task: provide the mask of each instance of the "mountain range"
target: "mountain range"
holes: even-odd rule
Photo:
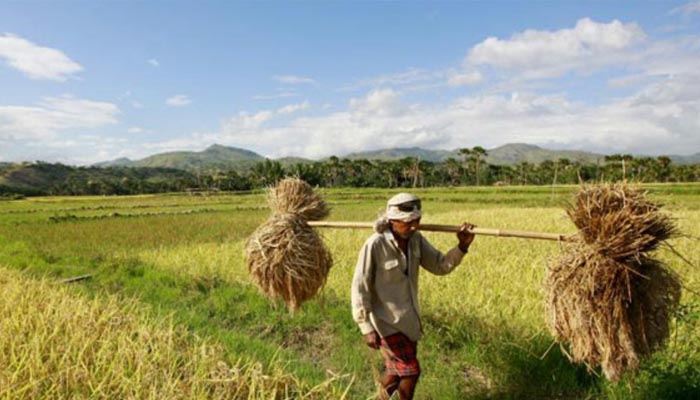
[[[94,164],[100,167],[117,166],[140,167],[162,167],[189,170],[214,168],[244,170],[258,162],[264,161],[265,157],[249,150],[215,144],[200,152],[184,151],[160,153],[138,160],[131,160],[127,158],[122,158],[111,161]],[[603,162],[605,155],[586,151],[566,150],[552,150],[529,144],[519,143],[513,143],[486,150],[488,154],[485,159],[489,164],[498,165],[514,165],[522,162],[537,163],[547,160],[555,160],[563,158],[584,163],[592,163]],[[416,147],[394,148],[346,154],[341,158],[357,159],[397,160],[408,157],[413,157],[432,162],[440,162],[452,158],[459,160],[463,159],[458,150],[433,150]],[[682,164],[700,162],[700,152],[690,156],[670,156],[674,163]],[[313,162],[313,160],[297,157],[285,157],[275,160],[284,165]]]

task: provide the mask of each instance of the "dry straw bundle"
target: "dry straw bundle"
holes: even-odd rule
[[[308,221],[324,219],[328,214],[329,210],[324,200],[312,190],[311,186],[302,180],[289,178],[279,182],[277,186],[269,190],[268,201],[273,213],[269,219],[252,234],[247,243],[246,250],[249,270],[254,281],[268,297],[282,299],[290,309],[295,310],[305,301],[314,296],[325,283],[329,270],[332,265],[332,256],[319,235],[308,225]]]
[[[547,297],[546,307],[548,323],[553,334],[560,343],[568,342],[572,361],[585,363],[590,369],[600,366],[608,380],[618,380],[624,371],[638,368],[640,357],[660,347],[669,335],[669,322],[671,312],[679,303],[681,286],[678,278],[660,262],[652,258],[648,253],[656,249],[662,242],[678,234],[671,218],[659,212],[659,206],[647,200],[644,192],[622,184],[583,187],[567,210],[569,216],[579,230],[580,240],[568,244],[565,253],[550,265],[545,282]]]

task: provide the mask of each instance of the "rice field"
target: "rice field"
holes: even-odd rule
[[[321,231],[335,261],[322,294],[291,315],[283,304],[270,304],[251,282],[243,256],[246,239],[269,215],[262,193],[203,196],[169,195],[115,197],[52,197],[0,202],[0,285],[3,296],[0,313],[0,398],[328,398],[367,399],[375,394],[374,378],[381,372],[381,356],[364,345],[350,314],[349,289],[357,254],[369,231],[327,230]],[[441,277],[421,273],[420,296],[425,333],[418,350],[423,369],[416,399],[544,398],[607,399],[696,398],[700,397],[700,261],[697,250],[700,233],[700,185],[646,185],[652,198],[664,203],[686,237],[675,239],[671,245],[687,262],[668,249],[659,250],[658,257],[684,278],[684,291],[667,347],[642,363],[641,369],[614,384],[578,365],[572,365],[546,329],[542,285],[547,261],[561,252],[558,243],[506,238],[477,237],[467,257],[453,274]],[[575,230],[561,208],[577,187],[549,187],[446,188],[415,190],[424,200],[424,223],[456,224],[466,220],[483,227],[568,233]],[[322,190],[332,209],[329,220],[372,221],[395,190],[365,189]],[[425,233],[436,247],[446,250],[457,242],[451,234]],[[91,273],[93,278],[69,284],[55,283],[60,279]]]

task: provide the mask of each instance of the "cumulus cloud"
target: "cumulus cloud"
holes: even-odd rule
[[[443,105],[419,105],[403,103],[400,94],[388,89],[371,91],[365,96],[350,100],[345,110],[318,117],[300,117],[281,124],[270,124],[276,115],[271,111],[239,115],[217,132],[201,137],[209,143],[218,142],[254,149],[262,154],[274,157],[292,155],[316,158],[372,149],[415,146],[439,149],[449,149],[479,145],[489,148],[512,142],[524,142],[561,148],[594,150],[606,153],[619,152],[642,154],[676,153],[687,154],[690,149],[700,149],[700,118],[700,79],[670,78],[649,85],[630,96],[598,105],[591,105],[573,101],[563,94],[545,95],[530,92],[465,96]]]
[[[292,75],[276,75],[271,78],[278,82],[288,84],[312,84],[317,82],[312,78],[308,77],[304,77]]]
[[[274,115],[273,111],[265,110],[254,113],[246,112],[241,112],[236,116],[230,119],[224,123],[224,131],[249,131],[258,129],[264,124],[272,119]]]
[[[115,104],[76,98],[70,96],[46,97],[36,106],[0,106],[0,140],[37,140],[54,138],[59,132],[68,130],[94,128],[116,123],[120,110]]]
[[[222,130],[226,134],[231,134],[238,135],[248,133],[252,133],[253,136],[267,124],[274,121],[279,118],[287,116],[310,108],[310,102],[306,101],[301,103],[287,105],[274,110],[262,110],[255,112],[250,112],[244,111],[224,122]],[[216,141],[217,139],[211,139]]]
[[[188,105],[192,103],[192,100],[186,95],[181,94],[177,94],[166,99],[166,104],[173,107],[180,107]]]
[[[83,70],[83,67],[71,59],[61,51],[56,49],[40,46],[30,41],[11,34],[7,33],[0,36],[0,59],[4,59],[9,66],[18,70],[31,79],[40,80],[45,80],[64,81],[73,75]]]
[[[406,111],[406,107],[400,102],[398,93],[391,89],[379,89],[370,92],[366,97],[360,98],[354,98],[350,100],[349,105],[350,110],[357,115],[397,116]]]
[[[574,28],[551,31],[526,30],[507,39],[490,37],[470,49],[464,63],[469,66],[483,66],[521,73],[523,77],[533,79],[550,78],[560,76],[570,71],[591,71],[606,65],[613,65],[624,59],[624,51],[643,41],[647,36],[636,23],[623,23],[617,20],[607,23],[600,23],[587,18],[578,21]]]
[[[159,67],[159,61],[156,59],[152,58],[146,61],[152,66],[155,67]]]

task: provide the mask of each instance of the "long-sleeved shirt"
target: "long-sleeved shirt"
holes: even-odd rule
[[[400,249],[390,229],[381,233],[375,233],[367,240],[359,254],[351,289],[352,314],[363,335],[375,331],[382,337],[401,332],[414,342],[421,338],[422,332],[418,299],[418,283],[419,265],[435,275],[443,275],[452,272],[465,255],[457,246],[444,255],[434,247],[417,231],[409,239],[407,257]]]

